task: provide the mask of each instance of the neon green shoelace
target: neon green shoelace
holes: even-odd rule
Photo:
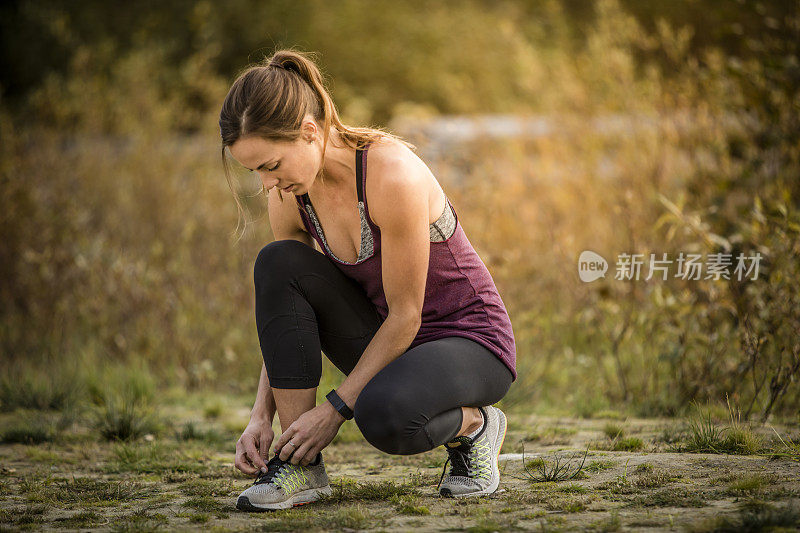
[[[290,493],[296,491],[304,483],[308,483],[309,480],[305,472],[305,467],[293,465],[290,463],[286,463],[284,468],[275,476],[274,483],[284,489],[285,492]]]

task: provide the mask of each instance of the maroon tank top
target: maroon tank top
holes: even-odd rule
[[[469,241],[447,196],[446,201],[455,218],[455,231],[446,239],[430,243],[430,258],[420,328],[409,348],[440,338],[456,336],[468,338],[483,345],[504,362],[513,376],[512,381],[516,380],[516,349],[512,326],[508,313],[488,270]],[[368,144],[363,150],[356,150],[356,174],[357,190],[362,223],[362,242],[360,255],[354,264],[336,258],[327,247],[325,238],[307,194],[295,197],[305,228],[320,245],[323,252],[346,275],[359,283],[377,309],[382,321],[388,316],[388,306],[383,289],[380,247],[380,228],[371,221],[365,193]],[[312,224],[312,213],[315,219]]]

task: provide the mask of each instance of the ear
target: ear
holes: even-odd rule
[[[309,113],[307,114],[303,120],[301,127],[301,134],[305,142],[310,142],[317,137],[319,129],[315,122]]]

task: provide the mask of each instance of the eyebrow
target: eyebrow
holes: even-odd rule
[[[260,170],[264,167],[269,163],[274,161],[275,158],[272,159],[267,161],[258,166],[255,170]],[[244,167],[248,170],[255,171],[252,169],[248,169],[250,168]]]

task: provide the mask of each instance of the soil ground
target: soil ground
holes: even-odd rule
[[[478,499],[460,500],[438,498],[436,488],[447,455],[442,447],[416,456],[390,456],[371,447],[348,421],[339,436],[323,453],[335,493],[329,499],[285,511],[270,513],[246,513],[235,510],[236,495],[251,482],[232,468],[233,448],[243,411],[229,416],[200,419],[171,436],[148,437],[131,443],[102,441],[77,431],[40,445],[0,444],[0,530],[47,529],[134,531],[162,529],[297,531],[321,530],[424,531],[575,531],[709,531],[738,530],[750,524],[753,531],[780,525],[783,530],[800,530],[800,464],[796,458],[755,455],[676,453],[674,445],[687,435],[680,421],[661,419],[586,419],[509,413],[509,428],[500,458],[501,486],[495,495]],[[583,461],[580,474],[569,480],[536,482],[538,457],[550,471],[557,459],[573,473]],[[776,434],[768,427],[756,430],[766,441]],[[793,437],[791,428],[775,427],[779,434]],[[623,430],[624,437],[609,438],[616,428]],[[180,414],[192,420],[192,412]]]

